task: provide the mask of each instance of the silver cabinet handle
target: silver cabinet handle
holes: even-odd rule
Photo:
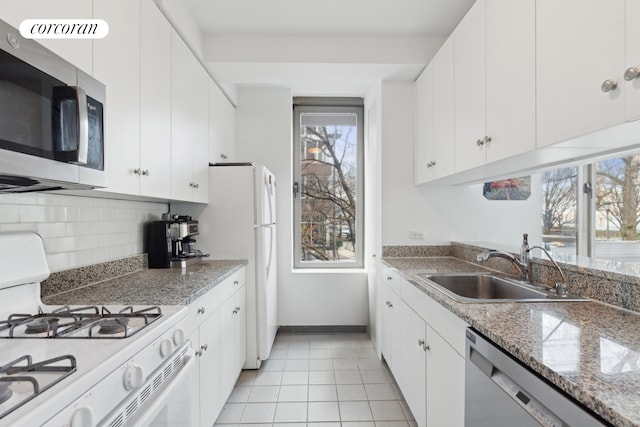
[[[201,307],[197,309],[197,313],[200,314],[204,314],[205,312],[205,308],[203,307]]]
[[[389,308],[393,308],[393,305],[390,301],[388,305]]]
[[[146,169],[142,171],[142,175],[145,176],[149,176],[150,174],[149,170]]]
[[[228,159],[228,156],[225,154],[223,153],[220,155],[221,159],[226,160]]]
[[[639,77],[640,77],[640,68],[638,67],[630,67],[625,71],[624,75],[624,79],[627,81],[631,81]]]
[[[484,144],[488,144],[492,142],[492,138],[489,136],[485,136],[483,142],[484,140]]]
[[[424,351],[430,350],[430,348],[425,342],[423,339],[418,339],[418,344],[423,350]]]
[[[239,281],[238,280],[234,280],[233,284],[236,285],[240,284],[239,283]]]
[[[195,184],[192,182],[190,182],[189,185],[192,189],[193,188]]]
[[[391,281],[392,279],[392,277],[391,276],[387,276],[386,280]]]
[[[601,91],[606,93],[616,89],[617,87],[617,83],[616,81],[607,79],[602,83],[601,87]]]
[[[483,139],[479,139],[476,141],[476,145],[479,147],[480,147],[484,145],[484,141]]]
[[[391,301],[386,301],[385,303],[387,307],[389,307],[391,303],[389,302]]]
[[[208,346],[209,345],[205,344],[200,347],[200,348],[203,352],[206,351],[207,351],[208,347]]]
[[[141,173],[141,169],[139,168],[135,168],[134,170],[133,168],[133,173],[137,175],[140,175]]]
[[[432,167],[436,165],[436,162],[435,161],[432,161],[428,162],[426,166],[428,167],[426,168],[428,168]]]
[[[194,186],[195,189],[198,189],[199,188],[199,184],[195,183]]]
[[[199,357],[201,357],[203,353],[203,350],[199,350],[195,352],[195,355]]]
[[[240,307],[236,307],[233,311],[233,314],[237,314],[240,310]]]

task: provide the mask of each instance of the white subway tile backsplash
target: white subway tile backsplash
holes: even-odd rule
[[[51,221],[51,207],[47,206],[29,205],[19,206],[19,215],[21,223],[28,223],[47,222]]]
[[[47,222],[49,223],[38,223],[36,226],[36,231],[42,238],[46,239],[48,238],[63,237],[67,235],[67,223]]]
[[[10,206],[3,206],[0,210],[0,223],[15,223],[19,222],[19,206],[14,206],[8,205]]]
[[[41,235],[44,240],[50,268],[54,272],[103,262],[143,253],[144,243],[144,227],[147,222],[160,219],[162,214],[168,210],[167,204],[156,202],[143,202],[46,193],[31,193],[27,194],[0,194],[0,231],[34,231]]]

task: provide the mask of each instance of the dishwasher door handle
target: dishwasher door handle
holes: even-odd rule
[[[507,375],[496,367],[486,358],[471,346],[470,357],[470,361],[485,375],[523,409],[531,416],[544,426],[563,427],[568,425],[540,402],[527,393],[514,381]]]

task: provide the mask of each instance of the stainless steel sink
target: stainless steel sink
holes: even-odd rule
[[[515,302],[583,301],[586,299],[569,296],[557,296],[554,292],[534,288],[516,281],[490,274],[476,273],[452,273],[450,274],[419,274],[418,276],[428,281],[437,289],[457,301],[468,303]]]

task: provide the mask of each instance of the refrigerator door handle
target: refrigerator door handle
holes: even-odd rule
[[[254,224],[254,229],[261,228],[271,227],[275,225],[276,225],[275,221],[274,223],[256,224]]]

